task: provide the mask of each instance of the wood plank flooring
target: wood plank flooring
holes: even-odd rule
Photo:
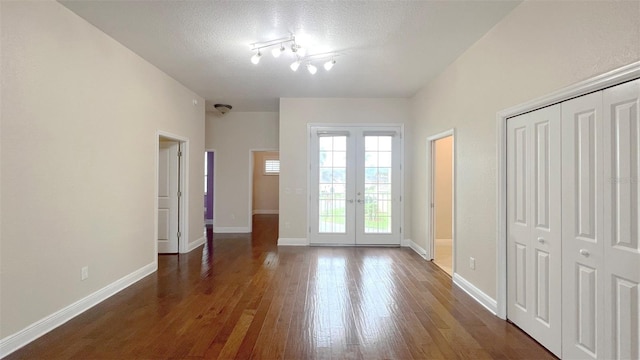
[[[277,215],[255,215],[252,235],[214,234],[204,247],[185,255],[159,256],[159,270],[27,346],[10,355],[7,359],[345,359],[554,359],[552,355],[516,327],[492,315],[452,283],[447,274],[409,249],[330,247],[277,247]]]

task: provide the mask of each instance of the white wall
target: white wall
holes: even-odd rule
[[[332,124],[330,123],[405,124],[405,134],[410,134],[412,129],[409,116],[409,99],[370,99],[338,98],[280,98],[280,159],[281,163],[279,235],[281,239],[307,239],[308,228],[307,213],[308,185],[307,172],[308,166],[307,159],[309,135],[307,129],[307,124],[312,123]],[[411,151],[405,151],[404,165],[405,181],[404,187],[408,189],[408,182],[411,178],[410,163]],[[402,236],[405,240],[411,237],[408,231],[410,220],[409,216],[405,216]],[[410,205],[410,196],[404,196],[405,215]],[[411,149],[410,136],[405,136],[405,149]]]
[[[264,172],[264,164],[266,159],[279,159],[279,152],[256,151],[254,152],[253,185],[253,205],[252,207],[253,213],[261,214],[272,213],[277,213],[279,206],[279,175],[266,175]]]
[[[213,113],[206,113],[206,149],[215,149],[216,153],[214,183],[215,190],[214,195],[214,232],[249,232],[251,228],[251,220],[252,204],[250,182],[252,175],[251,161],[252,157],[251,150],[277,150],[279,146],[278,133],[278,112],[236,112],[232,111],[223,116]]]
[[[633,62],[640,59],[640,2],[584,1],[530,1],[520,5],[412,99],[412,115],[415,120],[414,175],[412,196],[416,199],[425,199],[425,191],[427,160],[425,154],[426,138],[450,128],[456,127],[456,214],[457,264],[458,273],[488,295],[496,298],[496,185],[497,179],[496,112],[544,95],[579,81]],[[426,217],[426,204],[422,201],[413,201],[413,239],[425,248],[427,236],[426,222],[415,220]],[[476,258],[476,271],[467,266],[470,255]]]
[[[155,226],[157,131],[164,130],[190,139],[191,160],[190,167],[190,241],[203,237],[202,200],[202,153],[204,149],[204,100],[56,2],[1,2],[2,57],[1,144],[1,189],[0,338],[4,338],[141,268],[156,262],[155,245]],[[82,266],[89,266],[89,279],[80,281]]]

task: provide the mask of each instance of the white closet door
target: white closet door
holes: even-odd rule
[[[603,143],[604,163],[604,263],[604,307],[606,312],[604,316],[605,347],[600,358],[613,359],[640,359],[640,296],[639,292],[640,274],[640,243],[639,239],[640,211],[640,80],[635,80],[603,91],[604,113]]]
[[[561,209],[558,203],[561,191],[560,162],[561,141],[560,134],[561,128],[560,105],[555,105],[510,119],[507,123],[508,135],[507,167],[508,171],[507,193],[508,209],[508,318],[555,354],[561,355]]]
[[[562,272],[563,333],[562,358],[567,359],[589,359],[603,358],[602,351],[604,345],[603,320],[604,308],[603,293],[604,275],[602,270],[604,233],[603,220],[603,149],[602,92],[597,92],[562,103],[562,207],[563,211],[562,226],[562,251],[563,255]]]

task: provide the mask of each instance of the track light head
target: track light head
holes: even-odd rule
[[[324,65],[324,67],[326,71],[330,71],[332,68],[336,63],[337,62],[333,59],[329,61],[327,61]]]
[[[261,54],[260,50],[258,50],[258,52],[254,55],[252,56],[251,61],[254,65],[257,65],[259,62],[262,55]]]
[[[307,70],[308,70],[310,74],[314,75],[317,71],[317,67],[309,63],[308,65],[307,63]]]
[[[300,65],[300,61],[298,60],[294,62],[290,65],[291,70],[295,72],[297,71]]]
[[[281,43],[279,48],[274,48],[272,51],[272,53],[273,57],[278,58],[281,54],[281,53],[285,51],[285,49],[283,45]]]

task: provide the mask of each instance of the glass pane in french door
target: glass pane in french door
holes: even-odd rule
[[[318,166],[319,175],[318,190],[318,233],[338,233],[342,234],[346,232],[346,201],[347,163],[346,159],[347,153],[347,137],[342,135],[340,136],[322,136],[318,138],[319,151]]]
[[[387,234],[392,233],[392,136],[373,136],[365,135],[364,168],[364,234]]]

